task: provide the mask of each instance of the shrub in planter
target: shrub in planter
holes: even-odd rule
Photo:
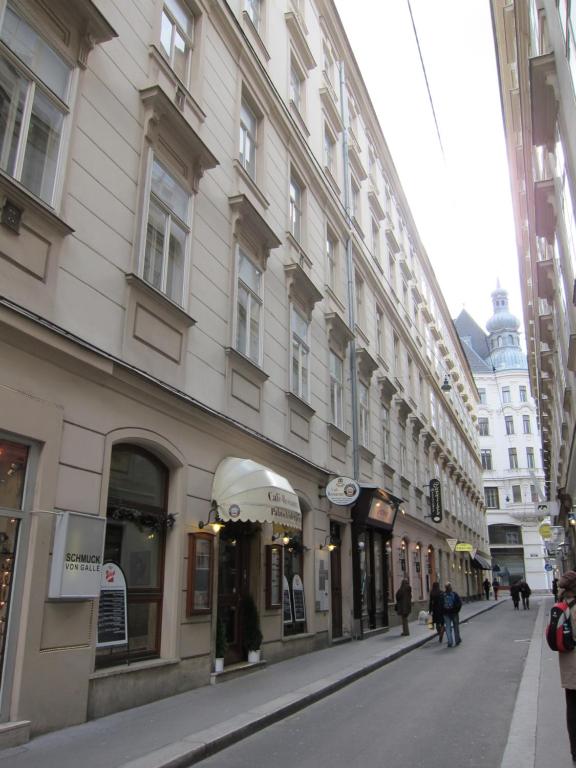
[[[215,651],[215,657],[223,659],[225,655],[227,647],[226,631],[226,627],[224,621],[222,617],[218,617],[217,622],[216,630]]]
[[[242,605],[242,614],[243,640],[244,649],[247,653],[253,651],[257,651],[260,649],[263,637],[261,632],[259,616],[255,601],[252,595],[247,595],[243,598]]]

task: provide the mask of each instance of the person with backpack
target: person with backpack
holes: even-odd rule
[[[565,647],[572,646],[572,650],[558,653],[561,685],[565,690],[566,706],[566,719],[572,757],[573,761],[576,765],[576,652],[574,648],[576,637],[574,633],[576,626],[576,571],[570,570],[561,576],[558,582],[559,592],[559,599],[567,603],[566,610],[562,613],[563,617],[567,614],[570,624],[570,642]],[[552,618],[558,606],[554,606],[551,613]],[[550,645],[549,636],[550,626],[547,631],[547,637]]]
[[[531,589],[526,581],[522,581],[520,584],[520,591],[522,602],[523,608],[524,610],[529,609],[529,598],[531,594]]]
[[[459,627],[459,614],[462,604],[460,597],[452,588],[451,582],[446,582],[443,600],[443,611],[444,623],[448,647],[452,647],[461,643]]]
[[[400,587],[396,593],[396,604],[395,609],[397,614],[401,617],[402,623],[402,636],[408,636],[409,634],[408,617],[412,608],[412,591],[408,579],[403,579],[401,583]]]
[[[444,623],[443,604],[444,594],[441,590],[438,582],[434,582],[431,589],[429,603],[429,612],[431,615],[433,624],[435,627],[438,634],[439,642],[442,642],[445,630]]]

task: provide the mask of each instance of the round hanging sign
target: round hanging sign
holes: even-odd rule
[[[351,478],[343,477],[338,477],[328,483],[326,490],[326,495],[330,502],[336,505],[344,506],[353,504],[357,500],[360,493],[360,487],[358,483]]]

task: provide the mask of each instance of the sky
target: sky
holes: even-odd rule
[[[491,293],[498,282],[509,291],[510,310],[523,322],[513,215],[489,0],[410,0],[443,148],[439,141],[409,11],[408,0],[336,0],[336,4],[386,139],[418,229],[453,318],[465,308],[483,328],[492,313]]]

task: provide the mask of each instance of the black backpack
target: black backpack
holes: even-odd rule
[[[569,602],[563,600],[555,603],[550,612],[550,620],[545,633],[546,639],[549,647],[554,651],[562,653],[572,651],[576,647],[576,643],[572,633],[571,614],[571,609],[576,603],[576,599]]]

